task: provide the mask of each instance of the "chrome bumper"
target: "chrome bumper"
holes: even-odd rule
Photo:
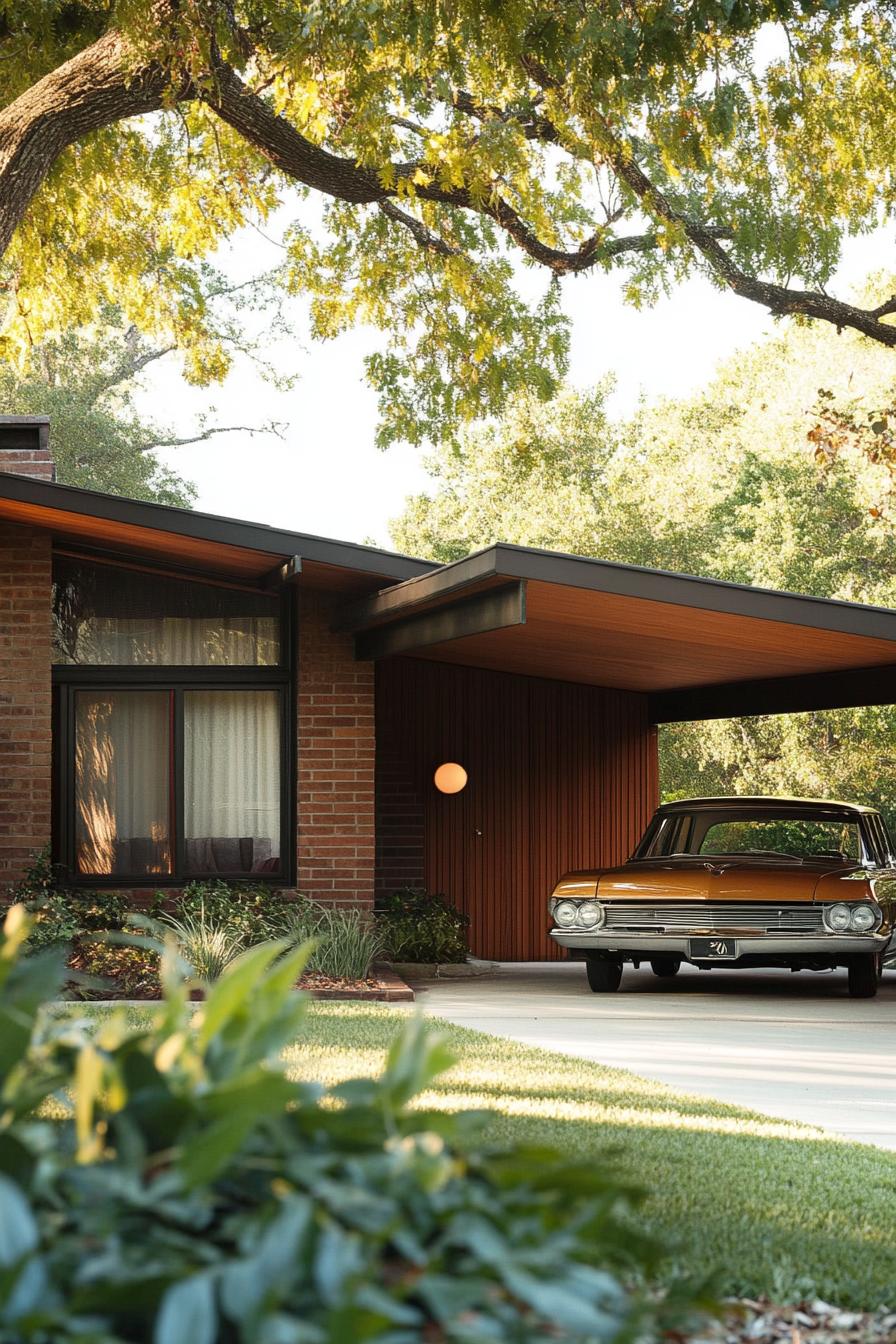
[[[854,935],[826,934],[817,936],[809,934],[773,935],[749,933],[744,934],[696,931],[692,934],[624,933],[617,931],[580,931],[552,929],[549,934],[557,944],[565,948],[583,951],[591,949],[624,954],[648,956],[652,953],[674,953],[686,958],[691,937],[722,937],[737,944],[738,955],[807,956],[841,956],[873,952],[886,952],[892,935],[878,933]],[[720,959],[716,964],[724,965],[725,961]]]

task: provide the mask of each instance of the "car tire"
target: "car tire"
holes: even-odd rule
[[[650,962],[651,969],[656,976],[660,978],[671,978],[678,974],[681,966],[681,959],[677,957],[664,955],[653,958]]]
[[[592,992],[597,993],[615,992],[619,987],[622,976],[622,963],[620,959],[614,959],[595,957],[586,957],[586,964],[587,977],[589,986]]]
[[[854,957],[848,964],[848,989],[850,997],[857,998],[870,998],[876,996],[880,977],[879,966],[880,960],[877,954],[870,953]]]

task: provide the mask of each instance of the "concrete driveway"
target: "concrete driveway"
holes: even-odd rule
[[[457,1024],[626,1069],[684,1090],[747,1106],[765,1113],[818,1125],[850,1138],[896,1150],[896,971],[886,972],[876,1000],[848,999],[845,973],[703,972],[685,966],[673,981],[660,981],[649,971],[626,967],[620,992],[597,996],[588,990],[583,965],[575,963],[503,964],[495,974],[472,979],[433,981],[421,986],[418,1000],[424,1011]]]

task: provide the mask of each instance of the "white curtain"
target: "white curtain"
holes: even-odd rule
[[[279,624],[277,616],[219,615],[210,617],[87,617],[78,624],[74,647],[66,661],[87,665],[170,665],[174,666],[201,665],[276,665],[279,660]]]
[[[187,691],[184,695],[184,827],[187,870],[191,872],[226,872],[277,871],[280,853],[280,698],[278,692],[263,690],[229,691]]]
[[[168,692],[122,691],[107,692],[79,691],[76,697],[75,730],[76,781],[76,849],[78,869],[82,874],[111,875],[169,874],[170,870],[169,801],[169,763],[170,697]]]

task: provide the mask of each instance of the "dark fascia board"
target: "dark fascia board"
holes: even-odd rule
[[[525,582],[517,581],[494,587],[432,610],[408,614],[400,619],[355,635],[355,657],[360,660],[374,660],[498,629],[526,624]]]
[[[462,559],[445,565],[354,603],[347,613],[357,630],[400,616],[415,606],[447,596],[490,577],[517,578],[686,607],[861,636],[896,641],[896,610],[749,586],[718,580],[501,543]]]
[[[0,497],[54,510],[69,512],[210,542],[291,557],[298,554],[305,560],[401,581],[432,571],[433,563],[366,546],[312,535],[288,532],[258,523],[228,518],[145,501],[137,501],[77,487],[55,484],[0,471]]]
[[[648,716],[653,723],[680,722],[755,715],[788,713],[889,704],[896,703],[896,662],[892,664],[775,678],[749,680],[656,693],[648,697]]]

